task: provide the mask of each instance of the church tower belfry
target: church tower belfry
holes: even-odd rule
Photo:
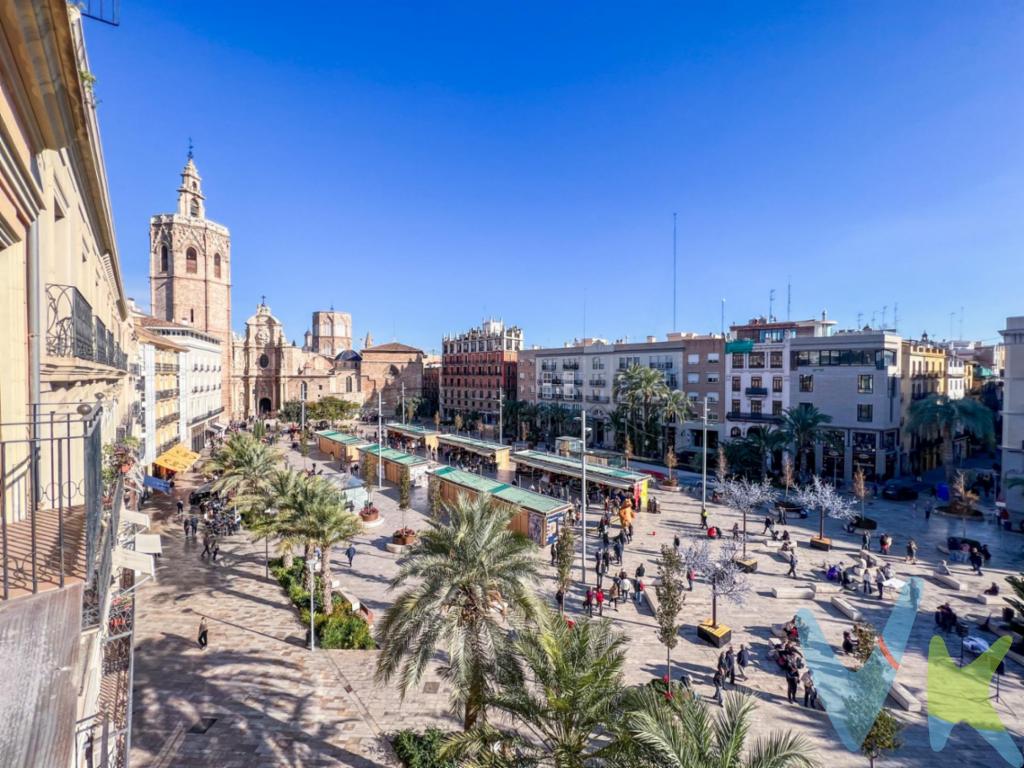
[[[202,183],[191,149],[181,173],[176,213],[158,214],[150,218],[150,268],[151,312],[157,318],[193,327],[216,337],[221,343],[222,401],[229,418],[231,413],[230,390],[232,344],[231,319],[231,242],[228,228],[207,218]]]

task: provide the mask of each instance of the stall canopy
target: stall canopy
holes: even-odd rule
[[[477,492],[490,495],[509,504],[542,514],[548,514],[569,508],[567,502],[478,475],[451,467],[446,466],[433,471],[435,476]]]
[[[513,453],[512,460],[517,464],[569,477],[581,478],[582,472],[580,460],[572,459],[545,452],[527,450]],[[588,463],[587,468],[588,481],[630,491],[639,483],[645,484],[651,478],[647,475],[601,465]]]
[[[510,450],[508,446],[501,444],[458,435],[449,434],[439,435],[439,441],[441,444],[460,448],[469,452],[488,457],[493,458],[498,452]]]
[[[390,422],[385,424],[386,429],[406,436],[421,439],[439,434],[437,431],[412,424],[405,424],[394,422]]]
[[[196,461],[200,458],[200,454],[192,451],[185,447],[185,445],[180,443],[156,458],[154,463],[166,469],[176,472],[184,472],[191,468]]]
[[[404,466],[416,466],[429,463],[427,459],[422,457],[409,454],[390,448],[385,448],[381,450],[380,446],[376,444],[358,447],[359,452],[367,453]]]
[[[346,445],[353,445],[366,444],[366,441],[362,438],[345,433],[332,430],[322,430],[315,433],[317,435],[331,441]]]

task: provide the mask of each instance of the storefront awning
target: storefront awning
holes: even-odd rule
[[[187,449],[183,444],[178,444],[155,459],[155,464],[169,470],[176,472],[184,472],[191,468],[194,463],[199,459],[200,454]]]

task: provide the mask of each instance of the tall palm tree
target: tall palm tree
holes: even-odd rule
[[[549,431],[549,442],[553,444],[558,436],[564,434],[565,425],[568,423],[572,416],[568,408],[558,403],[555,403],[548,406]]]
[[[213,485],[215,491],[233,495],[235,503],[242,511],[259,513],[266,509],[266,491],[270,477],[280,464],[280,455],[269,446],[247,434],[240,433],[232,436],[210,460],[208,468],[221,475]]]
[[[454,504],[446,504],[447,521],[430,520],[400,564],[399,572],[391,581],[390,588],[406,587],[380,621],[376,634],[381,651],[376,670],[377,681],[386,683],[398,672],[402,697],[418,683],[437,649],[445,652],[442,676],[452,684],[452,710],[460,711],[466,731],[485,717],[486,697],[492,691],[499,663],[509,658],[509,630],[519,630],[537,618],[539,610],[534,584],[539,572],[532,541],[508,529],[510,515],[485,495],[470,499],[461,495]]]
[[[620,759],[612,763],[627,766],[648,766],[655,768],[810,768],[819,765],[808,741],[802,735],[786,731],[759,738],[748,747],[746,742],[756,707],[755,699],[736,693],[726,694],[722,712],[713,717],[706,703],[686,695],[667,696],[649,686],[629,690],[624,702],[624,715],[618,727]]]
[[[655,414],[655,404],[664,398],[668,391],[663,374],[655,369],[635,364],[618,373],[615,379],[614,386],[615,396],[627,405],[629,420],[633,430],[634,446],[646,454],[650,449],[649,418]],[[637,417],[642,427],[642,436],[638,429],[636,421]]]
[[[290,514],[294,509],[294,503],[302,482],[303,477],[292,469],[278,469],[271,473],[265,488],[266,503],[260,512],[253,515],[248,525],[249,532],[255,542],[272,538],[277,540],[277,547],[286,568],[291,568],[293,560],[295,546],[303,543],[300,536],[286,526]]]
[[[806,459],[809,452],[813,453],[814,446],[823,441],[825,434],[825,425],[832,422],[832,417],[822,412],[814,406],[804,404],[785,410],[782,431],[795,449],[797,474],[806,469]]]
[[[954,470],[953,439],[958,429],[988,444],[994,440],[994,427],[992,411],[978,401],[971,398],[952,399],[945,395],[934,394],[912,402],[908,411],[907,430],[920,436],[936,430],[941,437],[941,458],[947,482],[951,481]]]
[[[559,616],[544,609],[539,624],[519,635],[514,645],[515,656],[523,662],[524,671],[513,665],[506,669],[494,691],[487,698],[488,706],[505,714],[516,729],[503,732],[485,725],[455,737],[445,748],[444,754],[454,756],[462,766],[480,761],[485,751],[506,745],[528,763],[536,761],[559,768],[579,768],[600,759],[612,750],[611,742],[597,737],[617,715],[617,705],[624,690],[623,677],[626,637],[607,620],[583,620],[572,626]]]
[[[674,450],[674,446],[668,446],[668,431],[670,423],[680,424],[693,416],[694,411],[690,402],[684,392],[677,390],[670,390],[665,393],[658,405],[659,416],[663,424],[664,434],[664,452],[670,448]]]
[[[761,476],[765,478],[772,468],[773,457],[776,451],[784,447],[788,441],[787,435],[782,430],[766,427],[767,428],[752,429],[748,431],[747,438],[760,457]]]

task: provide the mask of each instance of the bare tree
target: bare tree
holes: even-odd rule
[[[790,458],[788,453],[784,453],[782,460],[782,476],[786,489],[786,499],[788,500],[791,488],[794,481],[794,471],[792,459]]]
[[[851,520],[856,516],[853,510],[853,502],[839,495],[833,486],[822,481],[820,477],[814,475],[810,484],[798,489],[796,493],[796,498],[801,505],[810,510],[815,508],[819,513],[819,539],[824,539],[824,521],[826,516],[837,520]]]
[[[860,506],[860,517],[864,518],[864,504],[867,493],[864,473],[860,467],[858,467],[853,476],[852,489],[853,495],[859,500]]]
[[[746,559],[747,528],[748,516],[764,504],[771,504],[775,500],[777,495],[769,480],[765,479],[759,482],[753,482],[746,479],[726,481],[722,487],[725,504],[742,513],[743,531],[742,556]]]
[[[703,574],[712,589],[712,628],[717,627],[717,601],[722,597],[737,605],[743,605],[750,591],[750,587],[745,574],[735,563],[738,552],[735,543],[725,540],[717,550],[713,553],[706,539],[693,539],[681,556],[688,569],[691,568],[699,574]]]

